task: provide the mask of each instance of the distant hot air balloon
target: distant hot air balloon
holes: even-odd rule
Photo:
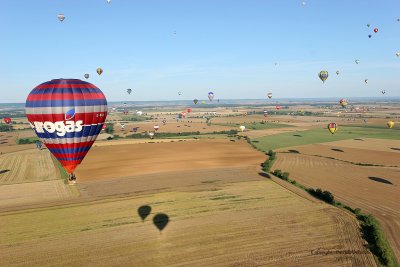
[[[135,113],[139,116],[140,116],[144,113],[142,111],[138,111]]]
[[[103,132],[107,127],[107,124],[105,122],[102,127]]]
[[[84,74],[84,78],[88,79],[89,78],[89,74],[85,73],[87,74]]]
[[[368,79],[365,79],[364,81],[367,85],[368,83]]]
[[[338,76],[340,74],[339,70],[337,70],[336,73]]]
[[[187,110],[187,113],[191,113],[192,111],[191,107],[190,109],[189,107]]]
[[[36,148],[39,150],[41,150],[43,145],[44,144],[40,141],[36,141]]]
[[[151,139],[153,139],[154,135],[154,132],[149,132],[148,134]]]
[[[395,124],[393,121],[388,121],[387,124],[388,128],[393,128]]]
[[[198,103],[198,99],[194,99],[193,101],[195,105],[196,104]]]
[[[370,27],[370,24],[367,24],[367,27]]]
[[[107,0],[107,3],[110,4],[111,4],[112,0]]]
[[[116,107],[112,107],[112,111],[116,112],[114,111],[116,111]]]
[[[337,129],[337,124],[335,123],[329,123],[328,125],[328,129],[331,134],[334,134]]]
[[[281,109],[281,106],[280,105],[276,105],[275,107],[277,110]]]
[[[125,124],[124,123],[120,123],[121,130],[124,130],[125,128]]]
[[[98,75],[101,75],[103,73],[103,69],[101,68],[97,68],[96,73],[97,71]]]
[[[66,171],[71,174],[70,180],[74,179],[73,171],[81,162],[95,141],[102,128],[107,115],[107,101],[103,93],[94,85],[90,83],[76,79],[56,79],[41,84],[34,88],[28,96],[26,101],[25,112],[28,120],[32,128],[49,150],[59,161]]]
[[[62,14],[58,14],[58,16],[57,16],[60,22],[63,22],[65,18],[64,14],[60,13]]]
[[[371,38],[372,36],[373,35],[369,34],[368,37]]]
[[[268,93],[267,96],[270,100],[272,97],[272,93]]]
[[[134,127],[133,126],[132,131],[136,133],[138,131],[139,127]]]
[[[346,99],[341,99],[339,102],[340,104],[343,108],[347,106],[348,102]]]
[[[327,71],[323,70],[321,71],[320,72],[318,76],[319,76],[319,77],[323,82],[324,83],[326,79],[327,79],[329,75]]]
[[[377,33],[379,31],[378,28],[375,28],[374,31],[374,33]]]
[[[3,118],[3,120],[6,124],[10,124],[11,122],[11,118],[7,117]]]
[[[182,111],[181,114],[183,118],[185,118],[187,114],[186,112]]]
[[[128,88],[127,91],[128,94],[131,94],[132,90],[133,89]]]
[[[380,92],[384,95],[386,92],[387,91],[383,90]]]
[[[168,120],[164,119],[162,121],[163,125],[166,125],[167,121]]]
[[[214,97],[214,93],[213,92],[209,92],[208,95],[208,99],[211,101],[213,101]]]
[[[400,57],[400,52],[396,52],[396,56],[399,57]]]
[[[267,117],[268,116],[268,112],[269,111],[265,110],[263,112],[264,117]]]
[[[159,131],[157,130],[161,127],[158,125],[153,126],[154,130],[157,131]]]
[[[241,132],[244,132],[246,128],[244,125],[242,125],[238,128],[240,128]]]
[[[179,90],[178,95],[180,96],[182,94]]]
[[[357,64],[359,64],[360,60],[356,59],[355,62]]]
[[[206,101],[202,100],[204,101],[200,102],[204,105],[205,103],[206,105]]]

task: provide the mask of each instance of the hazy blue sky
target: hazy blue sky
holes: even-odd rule
[[[75,78],[84,79],[83,75],[88,72],[91,76],[89,80],[103,90],[109,101],[130,100],[166,100],[179,99],[177,92],[182,91],[181,99],[205,98],[210,90],[215,93],[215,98],[264,98],[267,92],[273,92],[274,97],[332,97],[379,96],[382,89],[386,90],[386,96],[400,96],[400,58],[395,55],[400,48],[400,0],[307,0],[304,7],[299,0],[114,0],[110,4],[103,0],[0,0],[0,102],[24,102],[31,89],[40,83],[56,78]],[[316,75],[320,70],[329,70],[330,76],[324,85]],[[66,18],[62,24],[57,18],[58,13],[64,13]],[[104,73],[99,77],[96,73],[96,67],[103,67]],[[133,88],[133,94],[127,95],[126,88]],[[379,28],[379,33],[372,33],[375,27]],[[355,59],[360,59],[360,64],[355,64]],[[340,70],[340,75],[336,76],[335,71]],[[370,83],[363,83],[367,77]]]

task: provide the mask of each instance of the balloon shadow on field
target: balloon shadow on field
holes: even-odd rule
[[[390,148],[393,150],[400,151],[400,148]]]
[[[363,141],[365,140],[358,138],[353,139],[359,141]]]
[[[142,205],[144,206],[139,207],[137,211],[142,220],[143,223],[144,221],[151,212],[152,208],[151,207],[147,205]]]
[[[269,178],[270,180],[271,176],[269,174],[261,172],[258,173],[258,174],[263,177],[265,178]]]
[[[8,169],[4,170],[0,170],[0,174],[6,173],[10,171],[11,170]]]
[[[370,176],[368,178],[371,180],[382,183],[389,184],[393,185],[393,183],[383,178],[378,177],[374,177]]]
[[[296,134],[292,135],[296,137],[302,137],[302,135]]]
[[[343,150],[334,148],[330,150],[338,152],[345,152]]]
[[[301,153],[297,150],[288,150],[289,153],[293,153],[297,154]]]
[[[153,218],[153,223],[159,230],[161,235],[162,230],[166,227],[169,222],[169,216],[167,214],[161,213],[157,213]]]

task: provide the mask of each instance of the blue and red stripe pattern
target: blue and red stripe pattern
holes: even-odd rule
[[[107,101],[102,91],[92,84],[78,79],[56,79],[41,84],[34,88],[28,96],[25,107],[26,114],[27,118],[37,135],[51,152],[68,172],[71,174],[84,158],[95,141],[102,128],[107,116]]]

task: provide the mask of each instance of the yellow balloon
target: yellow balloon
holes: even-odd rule
[[[393,121],[389,121],[388,120],[387,125],[389,128],[393,128],[395,124]]]
[[[331,134],[334,134],[336,132],[337,128],[337,124],[335,123],[329,123],[328,125],[328,129]]]

